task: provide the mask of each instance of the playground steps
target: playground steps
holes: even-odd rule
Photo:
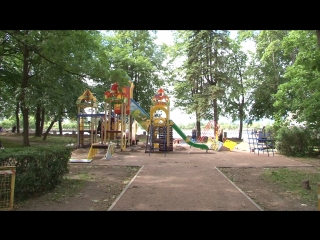
[[[170,125],[168,133],[166,130],[167,130],[166,127],[159,127],[159,139],[163,141],[159,143],[159,151],[173,151],[173,133],[172,128]],[[166,141],[167,134],[169,134],[170,138],[169,146],[167,146]]]
[[[173,133],[171,125],[167,134],[167,127],[159,127],[150,125],[148,129],[148,132],[146,144],[145,153],[149,153],[157,151],[173,151]],[[166,142],[167,140],[167,135],[168,133],[170,136],[170,140],[169,145],[168,147]],[[153,138],[153,135],[155,135],[155,132],[159,137],[157,138]],[[155,148],[155,144],[159,146]]]

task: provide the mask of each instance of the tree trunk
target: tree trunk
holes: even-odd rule
[[[59,133],[59,135],[63,135],[62,132],[63,134],[62,130],[63,131],[62,125],[62,121],[60,118],[58,121]]]
[[[35,135],[36,137],[40,137],[42,132],[41,131],[40,127],[41,121],[41,111],[40,106],[37,106],[36,110],[35,119]]]
[[[218,134],[218,110],[217,103],[217,99],[213,99],[213,103],[214,115],[214,135],[216,139],[217,135],[215,134]]]
[[[241,141],[242,137],[243,128],[244,112],[245,98],[243,82],[242,72],[240,68],[239,69],[241,91],[241,95],[240,96],[241,100],[239,104],[239,119],[240,123],[239,128],[239,138]]]
[[[243,119],[244,118],[240,117],[239,130],[239,140],[243,139],[242,138],[243,126]]]
[[[41,111],[41,116],[40,129],[41,137],[43,132],[44,126],[45,112],[44,108],[43,107]]]
[[[240,105],[239,118],[239,138],[241,141],[242,137],[243,128],[244,114],[243,108],[244,104],[244,99]]]
[[[23,146],[28,147],[30,147],[29,136],[29,123],[28,118],[29,114],[29,110],[28,108],[24,108],[22,112],[23,118]]]
[[[22,111],[23,119],[23,146],[28,147],[30,147],[29,136],[29,110],[25,103],[26,99],[26,94],[28,85],[29,75],[29,49],[27,45],[23,45],[23,74],[21,87],[20,98],[20,102]],[[28,34],[28,31],[25,33]]]
[[[48,134],[56,121],[52,121],[49,126],[47,130],[44,134],[43,136],[43,140],[46,140]]]
[[[318,43],[318,47],[320,48],[320,30],[316,30],[317,39]]]
[[[201,124],[200,119],[201,121],[200,116],[200,114],[196,113],[196,127],[197,131],[196,138],[197,140],[200,136],[201,138]]]
[[[17,133],[20,133],[20,124],[19,111],[19,107],[20,107],[19,103],[17,103],[15,112],[16,122],[16,129]]]
[[[302,180],[302,188],[309,190],[311,190],[311,188],[309,184],[309,180]]]

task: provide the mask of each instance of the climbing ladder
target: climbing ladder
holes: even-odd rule
[[[168,129],[166,126],[162,126],[164,127],[159,127],[159,140],[163,140],[159,143],[159,151],[173,151],[173,133],[171,125]],[[169,133],[169,146],[167,143],[167,136]]]
[[[248,136],[248,140],[250,152],[251,154],[253,151],[254,155],[257,151],[258,154],[258,156],[261,151],[263,153],[267,151],[268,157],[270,152],[274,157],[274,151],[275,147],[274,140],[270,132],[271,131],[266,132],[265,129],[261,129],[255,130],[257,129],[251,129],[251,131],[247,130]]]
[[[163,152],[166,154],[167,151],[173,151],[173,133],[171,125],[168,132],[168,130],[166,126],[154,126],[152,123],[148,128],[147,140],[146,142],[145,153],[149,153],[154,152],[157,150]],[[167,136],[169,133],[169,146],[167,143]]]

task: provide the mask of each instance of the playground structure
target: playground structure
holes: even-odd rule
[[[104,93],[105,99],[104,110],[103,114],[97,113],[97,106],[96,99],[88,89],[77,101],[78,109],[78,147],[91,146],[87,159],[80,162],[89,161],[96,155],[98,149],[106,149],[110,146],[114,147],[115,143],[121,148],[121,152],[125,150],[129,139],[129,146],[135,138],[137,130],[137,121],[147,133],[147,138],[145,152],[149,153],[158,151],[163,152],[173,151],[173,129],[191,146],[205,150],[214,150],[218,151],[223,145],[232,150],[236,143],[226,140],[224,142],[218,141],[218,137],[216,125],[214,125],[215,129],[215,137],[208,137],[207,143],[202,143],[203,137],[194,143],[189,136],[186,136],[183,132],[170,118],[170,103],[169,98],[161,87],[152,99],[152,103],[150,107],[150,112],[148,113],[137,104],[132,97],[134,85],[131,81],[129,86],[125,86],[120,89],[117,83],[112,84],[110,91]],[[135,127],[131,127],[127,128],[127,122],[131,115],[136,122],[134,123]],[[85,133],[89,133],[88,140],[90,141],[85,142]],[[90,113],[85,113],[84,108],[89,108]],[[212,122],[208,122],[208,128],[213,127]],[[100,118],[100,132],[98,130],[98,121]],[[114,149],[107,154],[110,159],[110,153],[114,153]],[[126,131],[126,129],[135,129],[132,131]],[[100,133],[100,141],[98,141],[98,134]]]
[[[173,129],[180,135],[185,142],[191,146],[205,150],[212,150],[219,151],[222,146],[224,146],[232,150],[237,143],[227,140],[224,142],[218,141],[217,127],[215,130],[215,137],[208,137],[207,143],[202,143],[202,141],[193,142],[190,137],[185,135],[183,131],[170,119],[170,102],[168,97],[165,93],[161,87],[152,99],[152,103],[150,107],[150,114],[143,109],[131,98],[131,109],[130,113],[135,119],[147,132],[147,140],[146,145],[145,152],[151,154],[149,153],[158,151],[162,152],[173,151]]]
[[[170,103],[169,98],[161,87],[157,92],[157,93],[152,99],[152,105],[150,108],[150,121],[147,131],[148,131],[146,147],[145,152],[148,153],[156,151],[154,150],[165,151],[173,151],[173,136],[172,127],[170,123]]]
[[[105,117],[101,124],[101,143],[102,145],[110,143],[111,141],[120,144],[122,151],[126,149],[127,136],[126,132],[127,120],[130,113],[130,100],[133,94],[133,88],[134,86],[131,82],[131,86],[126,86],[119,89],[118,83],[113,83],[110,91],[106,91],[104,95],[105,97]]]
[[[97,107],[98,105],[96,99],[90,91],[86,90],[77,100],[78,113],[77,117],[78,129],[78,148],[83,147],[90,147],[90,149],[87,160],[78,160],[81,162],[90,162],[92,158],[96,155],[98,149],[107,149],[111,144],[113,148],[116,142],[123,152],[126,148],[127,142],[127,136],[132,134],[130,133],[126,132],[127,118],[130,113],[130,100],[132,96],[134,84],[120,88],[117,83],[113,83],[110,90],[104,93],[105,100],[104,109],[104,113],[97,113]],[[99,127],[101,131],[98,131]],[[77,160],[73,160],[74,163]]]
[[[208,142],[204,144],[194,142],[181,131],[179,127],[170,119],[170,104],[169,97],[167,96],[162,88],[160,88],[152,99],[152,104],[150,107],[150,114],[144,117],[149,117],[149,121],[147,121],[147,127],[144,128],[148,131],[146,147],[145,152],[150,154],[152,152],[158,151],[162,151],[166,153],[168,151],[173,151],[173,129],[191,146],[202,149],[207,150],[211,149],[215,150],[219,150],[219,149],[223,143],[218,143],[220,142],[214,140],[208,139]]]
[[[272,156],[274,156],[275,142],[275,141],[270,131],[266,131],[264,127],[261,129],[251,129],[251,132],[248,131],[248,141],[250,150],[250,154],[252,152],[255,154],[257,152],[259,157],[259,153],[262,152],[262,153],[267,152],[268,156],[268,158],[272,152]]]
[[[198,137],[197,142],[205,142],[205,138],[207,138],[206,142],[210,149],[212,149],[218,151],[220,150],[222,146],[223,146],[229,149],[231,152],[237,144],[237,143],[230,140],[226,139],[226,133],[223,133],[223,131],[214,120],[210,120],[206,125],[204,128],[203,133],[202,135]],[[213,135],[214,137],[211,136]]]
[[[213,132],[215,137],[216,137],[217,140],[217,130],[216,125],[214,120],[210,120],[212,121],[209,121],[206,125],[203,130],[203,134],[200,134],[202,135],[197,138],[198,142],[204,142],[205,137],[208,137],[208,134],[211,134],[212,129],[214,130]]]
[[[96,142],[97,136],[97,127],[96,123],[98,122],[95,120],[104,114],[97,114],[97,101],[96,99],[91,92],[88,89],[84,91],[84,92],[78,99],[76,103],[78,111],[77,119],[78,147],[78,148],[83,147],[87,147],[91,145],[92,143]]]

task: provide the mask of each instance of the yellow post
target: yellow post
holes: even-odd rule
[[[167,124],[167,133],[169,132],[170,133],[170,105],[168,101],[167,106],[166,116],[167,120],[166,118],[167,122],[166,120]],[[167,134],[167,146],[168,146],[169,148],[170,144],[171,139],[170,141],[170,135],[171,134]]]
[[[80,139],[79,144],[83,146],[84,144],[84,132],[80,132],[82,133],[79,132],[84,130],[84,120],[82,116],[80,119],[80,124],[79,129],[80,129],[78,133]]]
[[[109,106],[108,117],[108,123],[107,130],[109,131],[113,130],[111,128],[111,119],[112,109],[112,105],[110,102]],[[110,131],[107,135],[107,139],[105,139],[105,144],[108,140],[108,144],[110,143],[111,135]]]
[[[0,205],[0,211],[4,210],[13,210],[14,204],[14,193],[15,183],[16,167],[14,166],[0,166],[0,194],[1,198]]]
[[[93,120],[94,118],[92,116],[94,112],[93,106],[92,108],[91,106],[91,110],[90,125],[90,131],[91,129],[90,136],[90,142],[91,140],[90,144],[93,144],[94,143],[93,139],[94,141],[93,134],[93,130],[94,126],[93,128],[94,124]]]
[[[123,103],[121,105],[121,118],[123,121],[122,120],[121,133],[123,141],[122,145],[121,146],[121,151],[124,151],[126,148],[126,139],[127,141],[126,132],[126,105],[127,104]]]
[[[84,130],[84,120],[81,116],[80,123],[80,130]]]
[[[14,167],[12,171],[13,175],[12,173],[11,181],[11,185],[10,200],[11,198],[10,203],[10,209],[12,210],[14,206],[14,193],[15,183],[16,171],[16,167]]]
[[[318,183],[318,211],[320,211],[320,183]]]

